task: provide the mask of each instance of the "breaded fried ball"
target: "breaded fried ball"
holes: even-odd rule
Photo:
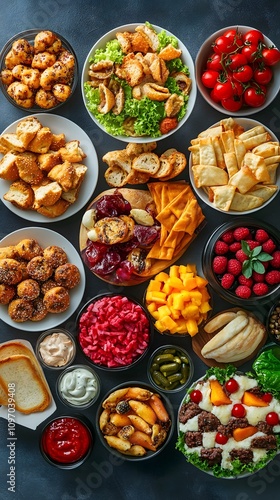
[[[31,302],[25,299],[14,299],[9,303],[8,308],[8,313],[12,320],[16,322],[24,322],[30,319],[32,315],[33,311],[33,307]]]
[[[54,278],[57,284],[66,288],[71,289],[78,285],[80,281],[80,274],[79,270],[75,264],[67,263],[60,266],[55,269]]]
[[[5,258],[4,259],[0,259],[0,283],[3,284],[12,285],[16,284],[20,282],[22,278],[22,272],[19,264],[15,259]]]
[[[27,270],[28,274],[32,279],[40,281],[45,281],[51,277],[53,273],[53,269],[46,260],[43,256],[37,256],[30,260],[27,265]]]
[[[69,307],[70,303],[70,296],[68,290],[61,286],[57,286],[47,291],[43,298],[43,302],[48,312],[55,313],[60,313],[65,311]]]
[[[57,267],[66,263],[67,263],[67,255],[66,253],[62,248],[55,245],[52,245],[45,248],[43,254],[44,257],[47,261],[53,268],[57,268]]]
[[[43,296],[48,290],[57,286],[57,283],[51,278],[47,280],[46,281],[41,283],[41,292]]]
[[[36,281],[32,279],[28,279],[21,281],[17,286],[17,294],[19,298],[23,298],[27,300],[35,300],[40,294],[40,287],[37,281]]]
[[[16,250],[18,253],[20,258],[30,261],[31,259],[35,257],[43,254],[43,250],[42,248],[36,240],[31,238],[27,238],[22,240],[16,245]]]
[[[0,284],[0,304],[6,305],[7,304],[13,299],[16,293],[16,290],[14,286],[6,284]]]
[[[45,305],[44,304],[43,299],[39,297],[32,302],[33,308],[32,316],[30,318],[31,321],[40,321],[45,318],[48,313],[48,311]]]

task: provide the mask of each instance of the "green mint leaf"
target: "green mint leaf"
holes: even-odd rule
[[[252,251],[252,257],[256,257],[257,256],[261,253],[262,247],[263,246],[259,246],[255,247]]]
[[[266,262],[272,260],[273,258],[272,256],[265,252],[263,252],[258,255],[258,260],[263,261],[261,262]]]
[[[252,261],[252,267],[254,271],[260,274],[264,274],[265,272],[265,268],[261,262],[257,260],[253,260],[255,261]]]
[[[241,240],[241,247],[244,253],[249,256],[251,253],[251,252],[250,248],[248,244],[245,240]]]
[[[242,273],[246,278],[250,278],[252,274],[253,268],[252,269],[252,264],[250,260],[247,260],[243,262],[242,267]]]

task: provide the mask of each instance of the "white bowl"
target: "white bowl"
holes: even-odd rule
[[[257,208],[245,211],[240,212],[232,210],[224,211],[218,208],[210,201],[208,196],[203,188],[197,188],[195,184],[194,179],[192,168],[192,153],[189,156],[189,174],[191,183],[194,190],[198,197],[206,204],[213,209],[226,214],[231,215],[239,215],[243,216],[247,214],[251,214],[260,210],[267,206],[273,199],[277,196],[279,189],[267,200],[262,205]],[[235,122],[244,127],[245,131],[258,125],[264,125],[258,121],[248,118],[236,118]],[[278,139],[274,133],[269,129],[265,126],[266,131],[270,134],[272,138],[271,140],[278,142]],[[279,188],[280,184],[280,168],[277,169],[276,184]],[[213,124],[213,127],[219,125],[219,121],[218,123]]]
[[[178,48],[182,50],[182,54],[181,58],[183,62],[189,69],[190,77],[192,80],[192,85],[187,106],[187,112],[176,128],[165,134],[159,137],[151,137],[145,136],[137,137],[118,135],[114,135],[108,132],[93,115],[88,108],[88,103],[85,95],[84,86],[85,82],[89,81],[88,72],[91,58],[97,49],[105,48],[107,42],[114,39],[117,32],[129,31],[134,32],[135,28],[144,23],[134,23],[120,26],[108,32],[97,41],[90,50],[87,56],[82,70],[81,87],[84,104],[91,118],[100,129],[111,136],[125,142],[143,143],[147,143],[164,139],[178,130],[187,120],[191,114],[195,103],[197,93],[194,65],[191,55],[187,49],[180,40],[176,37],[178,41]],[[158,32],[165,31],[167,35],[176,36],[163,28],[153,25],[153,28]]]
[[[216,38],[224,34],[228,29],[238,29],[241,34],[245,34],[246,32],[255,28],[247,26],[241,26],[237,25],[235,26],[229,26],[217,31],[207,38],[198,51],[195,61],[195,71],[197,86],[203,98],[214,108],[220,112],[232,116],[246,116],[254,114],[266,108],[276,97],[280,88],[280,70],[278,65],[272,67],[273,73],[273,79],[267,86],[267,92],[266,99],[263,105],[255,108],[244,106],[238,111],[234,112],[226,110],[222,105],[213,101],[210,96],[211,89],[206,88],[202,83],[201,76],[206,67],[207,60],[211,53],[211,46],[214,42]],[[269,38],[264,35],[264,43],[269,47],[275,45]]]

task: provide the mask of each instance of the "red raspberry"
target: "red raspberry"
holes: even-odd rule
[[[239,250],[241,249],[241,243],[239,242],[235,242],[229,245],[229,251],[233,253],[235,253]]]
[[[263,243],[269,239],[269,235],[268,234],[265,230],[261,229],[259,229],[256,231],[255,238],[259,243]]]
[[[254,291],[255,295],[262,296],[268,293],[268,289],[269,291],[267,284],[263,283],[255,283],[253,287],[253,293]]]
[[[247,278],[243,275],[242,274],[238,277],[238,281],[240,285],[245,285],[249,287],[250,289],[253,286],[254,282],[252,278]]]
[[[246,260],[248,260],[248,257],[242,249],[241,249],[237,251],[235,256],[238,261],[242,263]]]
[[[242,270],[242,266],[241,262],[236,259],[229,259],[227,265],[227,272],[233,274],[234,276],[238,276],[241,272]]]
[[[229,289],[232,285],[234,281],[235,278],[234,275],[233,275],[229,273],[225,273],[222,278],[221,281],[221,286],[225,289]]]
[[[229,248],[228,244],[220,240],[219,240],[215,243],[214,250],[215,254],[218,255],[223,255],[227,253],[228,253]]]
[[[239,297],[243,299],[246,299],[250,297],[252,292],[251,293],[251,289],[248,286],[244,285],[239,285],[235,290],[235,294]]]
[[[228,231],[224,233],[221,238],[225,243],[229,244],[233,242],[234,242],[234,240],[233,231]]]
[[[276,248],[276,246],[272,239],[270,238],[265,242],[263,243],[262,248],[263,252],[265,252],[271,254],[273,253]]]
[[[235,240],[238,241],[244,240],[250,238],[251,238],[251,234],[249,228],[245,227],[239,227],[235,229],[233,233]]]
[[[252,277],[254,281],[254,282],[259,283],[264,282],[265,278],[265,275],[260,273],[258,273],[255,271],[252,272]]]
[[[275,285],[280,283],[280,271],[276,270],[272,270],[272,271],[267,272],[265,276],[265,281],[270,285]]]
[[[227,265],[227,258],[224,256],[217,256],[213,258],[212,266],[213,272],[217,274],[222,274],[225,272]]]
[[[272,255],[273,259],[270,261],[270,265],[274,268],[279,268],[280,266],[280,250],[276,250],[276,251],[272,253]]]
[[[254,240],[246,240],[247,243],[250,249],[251,250],[252,250],[257,247],[260,246],[259,242]]]

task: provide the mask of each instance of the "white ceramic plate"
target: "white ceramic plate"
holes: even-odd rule
[[[210,97],[210,89],[208,89],[201,83],[201,76],[206,67],[206,62],[211,53],[211,45],[214,43],[215,39],[224,34],[228,29],[238,29],[240,33],[244,34],[250,30],[256,29],[248,26],[237,25],[225,27],[214,33],[207,38],[198,51],[195,62],[196,79],[198,88],[203,98],[214,108],[224,114],[231,116],[247,116],[255,114],[264,109],[273,101],[279,92],[280,84],[280,71],[279,66],[273,66],[273,78],[267,87],[267,96],[263,105],[257,108],[247,107],[243,107],[238,111],[234,112],[226,110],[222,105],[213,101]],[[267,47],[276,46],[269,38],[264,35],[264,41]]]
[[[189,68],[190,76],[192,80],[192,86],[187,107],[187,111],[183,119],[179,123],[176,129],[174,129],[168,133],[156,138],[150,137],[138,137],[116,136],[109,134],[113,137],[125,142],[144,143],[161,140],[171,135],[179,129],[186,121],[189,117],[193,109],[196,100],[197,90],[195,76],[194,64],[191,55],[183,43],[173,34],[163,28],[160,27],[153,24],[153,28],[158,32],[165,31],[167,35],[171,35],[177,38],[178,42],[178,48],[182,50],[181,58],[184,64]],[[85,106],[91,118],[102,131],[108,134],[109,133],[105,129],[89,110],[87,106],[87,101],[85,96],[84,87],[85,82],[89,80],[88,73],[90,63],[89,61],[97,49],[105,48],[107,42],[114,39],[117,32],[124,32],[122,31],[134,32],[136,27],[144,23],[131,23],[133,24],[122,25],[108,32],[98,40],[90,50],[87,56],[83,67],[81,81],[81,86],[82,94]]]
[[[64,237],[58,233],[48,229],[37,227],[26,227],[13,232],[3,238],[0,242],[0,246],[7,246],[17,244],[21,239],[28,238],[34,238],[43,248],[52,245],[56,245],[64,249],[68,257],[68,262],[75,264],[79,269],[81,278],[79,284],[70,291],[70,306],[64,313],[54,314],[49,313],[44,320],[38,322],[26,321],[22,323],[13,322],[8,314],[6,305],[0,305],[0,316],[3,321],[12,327],[20,330],[37,332],[56,327],[66,321],[76,310],[79,306],[84,294],[85,286],[85,273],[83,264],[79,254],[71,243]]]
[[[81,186],[79,196],[76,202],[69,206],[65,213],[53,219],[44,216],[35,211],[29,210],[23,210],[16,207],[11,203],[4,200],[3,197],[9,188],[11,182],[0,179],[0,196],[2,201],[6,206],[10,210],[17,215],[29,221],[43,223],[49,223],[65,219],[72,216],[77,212],[88,202],[94,191],[98,180],[98,159],[96,151],[88,135],[77,125],[68,119],[57,115],[45,113],[39,113],[33,115],[41,122],[43,126],[49,127],[54,134],[64,133],[67,141],[74,140],[80,141],[80,145],[87,157],[81,162],[88,167],[84,181]],[[21,118],[7,127],[2,133],[15,133],[17,124],[24,118]]]
[[[191,183],[194,190],[199,198],[206,204],[213,209],[226,214],[230,215],[243,216],[247,214],[251,214],[260,210],[267,206],[276,196],[278,193],[279,189],[271,196],[271,198],[265,202],[259,207],[255,209],[240,212],[231,210],[227,211],[223,211],[218,208],[211,202],[209,200],[207,193],[201,188],[197,188],[195,184],[194,179],[192,168],[192,155],[190,152],[189,159],[189,174]],[[277,142],[279,141],[275,134],[266,126],[259,122],[255,120],[248,118],[239,118],[234,118],[235,122],[244,127],[245,131],[259,125],[263,125],[272,138],[271,140]],[[277,169],[276,183],[278,187],[280,187],[280,168]],[[212,125],[213,127],[219,125],[219,122]]]

